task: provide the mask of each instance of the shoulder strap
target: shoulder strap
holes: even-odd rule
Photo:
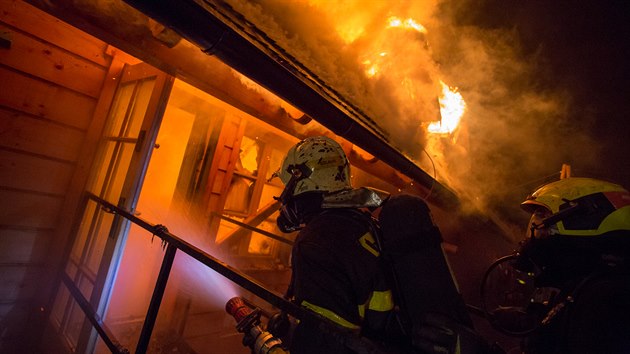
[[[367,211],[355,210],[355,215],[368,225],[369,229],[375,240],[380,253],[379,261],[384,272],[390,289],[392,293],[396,311],[394,313],[397,324],[401,333],[406,336],[410,336],[411,332],[412,323],[408,315],[401,290],[401,285],[389,254],[384,252],[381,226],[377,218],[374,217],[372,213]],[[379,210],[375,208],[372,212]]]

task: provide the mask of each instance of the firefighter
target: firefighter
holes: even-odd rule
[[[630,192],[619,185],[596,179],[572,177],[550,183],[538,189],[522,203],[522,208],[531,214],[528,230],[529,235],[521,244],[512,264],[516,271],[532,276],[533,292],[522,297],[530,299],[522,311],[511,311],[511,314],[521,313],[521,319],[512,318],[503,322],[504,328],[514,323],[533,323],[533,328],[522,332],[526,334],[521,348],[527,353],[630,353],[630,227]],[[526,284],[521,276],[519,283]]]
[[[284,232],[300,230],[292,251],[292,279],[286,296],[298,304],[328,319],[342,327],[372,339],[383,339],[393,305],[391,293],[379,264],[379,250],[368,223],[356,208],[340,208],[322,209],[324,198],[352,190],[350,179],[350,166],[345,154],[339,144],[327,137],[312,137],[301,141],[289,150],[278,174],[285,186],[280,198],[282,206],[277,226]],[[347,353],[352,352],[334,338],[320,331],[315,324],[300,323],[293,333],[290,348],[291,353]]]
[[[347,157],[339,144],[328,137],[311,137],[301,141],[289,150],[277,174],[285,186],[280,198],[281,208],[277,223],[282,232],[299,231],[292,250],[292,279],[286,296],[296,303],[375,344],[379,351],[402,353],[453,353],[498,352],[469,328],[436,313],[421,320],[403,321],[413,311],[401,316],[400,305],[395,300],[411,293],[399,291],[407,284],[399,284],[394,280],[396,269],[385,265],[379,231],[369,211],[382,206],[389,194],[367,187],[353,188],[350,179],[350,167]],[[424,283],[413,281],[413,277],[421,277],[423,273],[417,269],[408,269],[409,277],[398,277],[409,280],[409,284],[440,288],[441,284],[450,285],[452,281],[450,272],[445,265],[443,273],[436,272],[442,263],[441,237],[430,217],[428,206],[419,198],[410,196],[396,201],[415,201],[411,205],[419,208],[413,213],[395,213],[405,215],[413,215],[419,219],[410,224],[405,220],[397,225],[413,225],[415,230],[407,230],[406,235],[431,238],[430,243],[420,239],[412,243],[411,250],[424,249],[418,252],[402,252],[399,247],[397,254],[408,260],[414,255],[425,257],[437,252],[435,274],[445,274],[446,281],[429,277]],[[336,353],[369,352],[375,348],[355,347],[324,330],[315,323],[303,321],[293,331],[290,347],[291,354],[314,353]],[[431,303],[428,298],[406,298],[407,306],[411,300]],[[430,236],[417,234],[429,226],[433,231]],[[451,294],[440,293],[435,303]],[[430,294],[430,291],[418,291],[417,294]],[[431,225],[419,225],[424,220]],[[406,263],[413,268],[417,263]]]

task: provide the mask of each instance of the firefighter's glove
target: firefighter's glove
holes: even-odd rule
[[[254,348],[254,346],[256,338],[248,332],[245,332],[242,341],[242,343],[245,347]]]
[[[267,325],[267,330],[275,337],[280,338],[284,338],[288,333],[291,325],[290,320],[288,316],[285,312],[279,312],[272,315],[269,319]]]

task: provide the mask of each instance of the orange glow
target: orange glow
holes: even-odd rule
[[[330,2],[321,0],[307,0],[332,16],[335,20],[335,26],[338,34],[346,44],[355,45],[359,50],[361,63],[364,75],[371,80],[378,81],[379,88],[386,83],[391,95],[399,101],[401,120],[415,119],[418,125],[425,126],[431,134],[451,134],[455,132],[466,110],[466,103],[461,93],[454,87],[450,87],[443,82],[438,63],[434,62],[428,40],[428,30],[420,21],[430,20],[431,8],[416,7],[412,10],[394,7],[388,2],[379,2],[372,8],[366,10],[360,1],[343,2],[331,7]],[[439,102],[439,121],[432,121],[438,114],[434,103],[436,98]],[[399,129],[393,123],[391,129]]]
[[[452,134],[458,126],[466,109],[466,104],[461,94],[454,88],[450,87],[440,80],[442,90],[438,99],[440,108],[440,121],[428,123],[428,132],[435,134]],[[378,75],[386,72],[390,75],[395,75],[397,68],[388,61],[388,52],[382,50],[361,62],[365,67],[365,73],[367,77],[372,78]],[[387,28],[401,28],[406,30],[415,31],[423,34],[427,34],[427,29],[421,24],[411,18],[404,19],[396,16],[392,16],[387,19]],[[406,75],[401,78],[400,85],[404,87],[408,95],[410,100],[415,100],[418,94],[413,78]],[[419,117],[421,121],[423,117]]]
[[[427,130],[431,133],[442,134],[449,134],[454,132],[458,125],[466,109],[466,104],[461,94],[457,90],[457,88],[451,88],[440,80],[442,87],[442,94],[439,99],[441,119],[440,121],[430,123]]]
[[[374,58],[365,60],[361,63],[366,66],[365,73],[370,79],[380,73],[383,66],[387,66],[392,67],[391,62],[388,66],[385,61],[387,60],[388,52],[386,51],[381,51],[377,54],[373,54]],[[407,30],[411,30],[426,34],[427,32],[426,28],[411,18],[404,19],[394,16],[392,16],[387,19],[387,24],[386,28],[402,28]]]
[[[412,29],[424,34],[428,33],[425,27],[411,18],[405,19],[401,19],[395,16],[391,16],[388,20],[388,27],[394,27],[399,28]]]

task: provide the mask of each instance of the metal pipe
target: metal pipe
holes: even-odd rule
[[[228,222],[232,223],[241,227],[248,230],[261,234],[265,236],[291,246],[295,243],[293,241],[283,237],[274,234],[265,230],[254,227],[247,224],[231,218],[219,213],[214,212],[213,215],[218,217]]]
[[[167,283],[174,260],[176,254],[177,248],[169,243],[167,247],[153,293],[141,332],[136,349],[136,353],[141,354],[146,353],[148,346],[156,320]]]
[[[129,354],[129,351],[125,348],[116,340],[114,335],[98,317],[88,301],[65,272],[60,276],[63,282],[70,293],[82,310],[86,317],[90,322],[101,338],[103,342],[109,349],[112,353],[119,354]]]
[[[218,0],[123,0],[144,13],[171,28],[209,54],[214,55],[231,67],[265,87],[318,121],[336,134],[361,147],[374,156],[408,176],[431,192],[427,199],[437,205],[444,208],[459,207],[459,199],[454,192],[436,180],[390,144],[387,137],[373,120],[347,101],[303,65],[276,44],[239,14],[234,12],[228,5]]]
[[[281,296],[270,291],[253,279],[191,244],[168,232],[167,228],[161,225],[154,225],[123,209],[97,196],[87,192],[89,197],[104,206],[107,211],[123,216],[169,244],[169,246],[174,246],[198,261],[204,264],[223,276],[234,282],[276,307],[287,312],[295,315],[306,312],[304,309],[286,300]]]
[[[281,296],[269,290],[252,278],[169,232],[167,228],[162,225],[154,225],[119,207],[93,194],[86,192],[89,197],[104,206],[107,211],[120,215],[155,235],[172,247],[180,250],[253,294],[272,305],[303,321],[315,324],[323,331],[334,337],[349,348],[362,353],[384,353],[377,345],[368,339],[334,324],[328,320],[300,306],[285,299]]]

